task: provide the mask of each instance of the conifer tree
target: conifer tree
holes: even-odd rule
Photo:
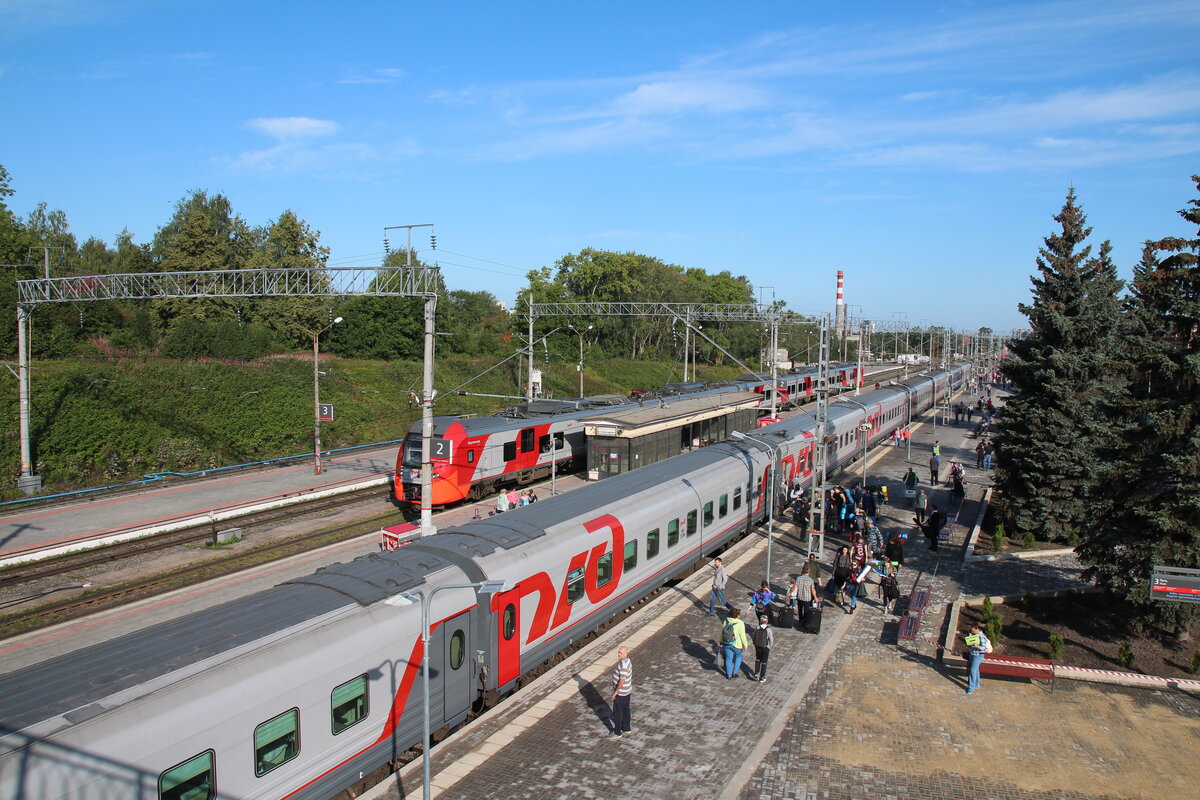
[[[1055,218],[1062,230],[1045,238],[1037,260],[1039,276],[1033,277],[1033,303],[1019,308],[1029,318],[1032,334],[1009,344],[1012,356],[1003,367],[1017,394],[1006,405],[998,438],[996,478],[1009,528],[1018,535],[1029,530],[1039,539],[1073,543],[1095,500],[1103,494],[1096,468],[1098,449],[1111,433],[1102,416],[1096,413],[1113,370],[1111,355],[1115,348],[1114,324],[1119,308],[1115,294],[1121,289],[1106,241],[1096,259],[1090,259],[1091,248],[1083,244],[1091,231],[1072,187],[1059,214]]]
[[[1200,568],[1200,262],[1200,239],[1167,238],[1146,243],[1141,261],[1135,269],[1126,313],[1129,320],[1125,369],[1129,377],[1124,398],[1112,404],[1109,416],[1123,421],[1121,437],[1107,461],[1114,466],[1111,508],[1096,517],[1077,550],[1098,585],[1132,605],[1140,619],[1160,625],[1185,639],[1187,626],[1200,616],[1200,605],[1149,600],[1149,581],[1153,565]],[[1200,201],[1194,200],[1179,215],[1200,229]],[[1200,175],[1192,177],[1200,190]]]

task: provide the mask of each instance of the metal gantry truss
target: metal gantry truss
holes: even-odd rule
[[[433,396],[432,379],[432,348],[439,268],[421,265],[329,268],[280,268],[71,276],[17,281],[18,366],[21,469],[17,487],[30,494],[41,487],[41,478],[33,474],[30,439],[29,360],[27,334],[33,309],[44,304],[110,300],[141,300],[252,297],[323,297],[382,296],[423,298],[425,307],[425,376],[422,402],[425,431],[431,430]],[[424,469],[421,520],[423,534],[432,530],[428,469]]]

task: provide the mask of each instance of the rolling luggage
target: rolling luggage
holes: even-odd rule
[[[778,619],[779,627],[786,628],[790,628],[794,629],[796,626],[795,614],[793,609],[789,606],[784,608],[779,612]]]
[[[819,634],[821,629],[821,625],[822,605],[809,603],[805,607],[804,611],[803,628],[805,632]]]

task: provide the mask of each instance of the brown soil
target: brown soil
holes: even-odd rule
[[[1025,657],[1050,658],[1048,642],[1049,636],[1056,633],[1065,638],[1064,653],[1056,662],[1069,666],[1140,673],[1165,677],[1197,678],[1189,672],[1194,651],[1200,646],[1200,621],[1189,628],[1190,640],[1180,644],[1171,636],[1152,630],[1139,634],[1128,629],[1128,607],[1099,593],[1078,593],[1055,598],[1036,598],[1031,610],[1022,602],[995,605],[1002,618],[1002,636],[995,652]],[[964,606],[959,619],[959,643],[972,622],[983,624],[982,606]],[[1127,641],[1133,652],[1132,667],[1122,667],[1117,660],[1118,647]]]
[[[1022,537],[1006,536],[1000,550],[995,550],[993,535],[997,521],[993,506],[990,506],[980,527],[980,532],[975,543],[974,554],[979,555],[986,555],[1000,553],[1011,553],[1021,551],[1033,551],[1061,549],[1069,545],[1057,542],[1035,541],[1033,547],[1026,547]]]

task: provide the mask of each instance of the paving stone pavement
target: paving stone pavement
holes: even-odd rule
[[[706,616],[708,575],[700,573],[648,603],[645,608],[432,752],[437,798],[640,798],[699,799],[820,798],[993,798],[1014,799],[1191,796],[1200,779],[1200,759],[1165,765],[1161,754],[1200,740],[1200,701],[1191,696],[1060,681],[1053,694],[1030,682],[987,679],[981,692],[966,698],[961,670],[937,665],[931,645],[897,646],[898,619],[886,614],[873,596],[853,616],[827,604],[820,636],[778,629],[766,684],[748,679],[749,665],[731,682],[718,668],[718,621]],[[962,566],[963,541],[974,523],[987,476],[974,469],[973,443],[961,429],[923,426],[913,436],[912,461],[922,466],[935,436],[942,441],[943,455],[967,466],[969,492],[947,545],[935,553],[910,536],[901,588],[929,587],[934,595],[921,633],[935,639],[947,605],[967,592],[1020,593],[1030,586],[1069,585],[1078,580],[1078,563],[1014,559]],[[619,739],[607,738],[609,677],[620,643],[629,643],[634,664],[633,733]],[[905,467],[904,450],[887,448],[880,461],[869,466],[869,479],[889,478],[892,503],[880,510],[884,530],[914,529],[898,483]],[[743,541],[726,555],[731,577],[729,597],[744,600],[766,571],[762,535]],[[774,545],[772,579],[777,585],[797,572],[805,554],[791,524],[784,523]],[[366,796],[373,799],[421,796],[419,762]]]

